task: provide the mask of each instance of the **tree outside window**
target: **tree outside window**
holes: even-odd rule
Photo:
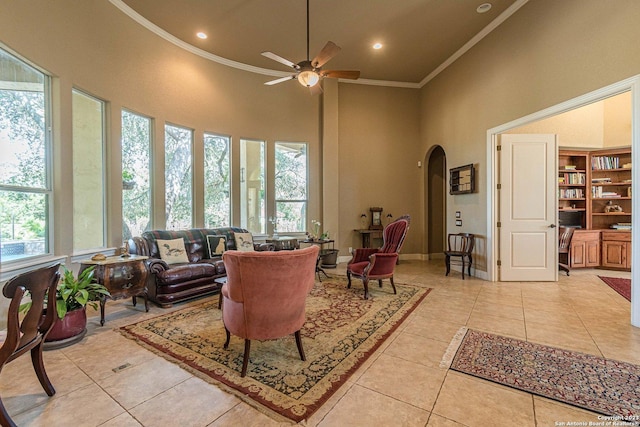
[[[166,229],[187,229],[192,227],[193,219],[192,189],[193,183],[192,158],[193,130],[167,124],[165,128],[165,183]]]
[[[132,237],[140,235],[151,228],[151,192],[150,179],[151,119],[143,116],[126,111],[122,111],[122,139],[121,143],[122,153],[122,164],[123,240],[127,240]]]
[[[230,191],[230,137],[205,133],[204,138],[204,146],[205,202],[204,211],[205,227],[210,228],[222,227],[230,225],[231,206]]]
[[[0,49],[0,151],[2,155],[0,159],[0,262],[6,262],[49,253],[49,231],[52,191],[50,185],[48,123],[48,88],[49,80],[47,76],[10,54]]]
[[[276,142],[275,147],[275,195],[276,221],[274,225],[278,233],[287,232],[302,232],[306,230],[307,203],[308,188],[307,181],[307,143]]]

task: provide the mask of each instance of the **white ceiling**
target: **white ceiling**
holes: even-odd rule
[[[476,41],[522,6],[528,0],[488,0],[493,6],[487,13],[479,14],[475,9],[486,0],[310,0],[310,59],[314,57],[330,39],[343,50],[322,68],[326,70],[361,70],[361,79],[416,85],[423,83],[463,52],[465,46]],[[295,63],[306,59],[306,0],[110,0],[114,5],[128,10],[129,14],[152,30],[159,28],[183,42],[205,52],[233,61],[255,67],[282,72],[292,71],[285,66],[260,55],[262,51],[270,51]],[[196,37],[198,31],[205,32],[209,37],[204,41]],[[383,43],[383,48],[377,51],[371,48],[375,42]]]

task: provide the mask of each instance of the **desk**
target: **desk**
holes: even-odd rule
[[[361,233],[362,243],[362,248],[371,248],[371,238],[382,238],[382,234],[383,230],[381,229],[377,230],[363,229],[357,229],[353,231]]]
[[[107,298],[114,300],[125,298],[132,297],[134,307],[137,303],[136,296],[143,296],[145,304],[145,310],[149,312],[148,301],[148,293],[146,283],[148,273],[144,261],[149,257],[143,256],[131,255],[130,257],[124,258],[119,256],[107,257],[107,259],[98,261],[89,259],[83,260],[81,262],[80,272],[91,266],[95,266],[94,275],[94,279],[108,289],[111,295],[100,298],[101,326],[105,324],[105,304]]]

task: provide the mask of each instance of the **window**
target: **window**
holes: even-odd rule
[[[189,129],[167,124],[165,128],[165,177],[166,229],[186,229],[192,227],[193,219],[192,189],[193,183],[192,158],[193,132]]]
[[[122,111],[122,139],[121,143],[122,157],[122,195],[123,241],[135,236],[139,236],[145,231],[151,229],[151,189],[150,184],[151,180],[150,167],[151,131],[151,119],[126,111]]]
[[[276,217],[274,223],[274,232],[305,232],[306,226],[307,196],[308,192],[307,179],[307,143],[296,143],[276,142],[275,147],[275,201]]]
[[[265,201],[265,141],[245,140],[240,140],[240,164],[241,226],[253,233],[264,234],[266,230],[265,225],[265,214],[266,210]]]
[[[231,204],[230,193],[230,138],[226,136],[222,136],[204,133],[204,158],[205,200],[204,213],[205,227],[210,228],[222,227],[230,225]]]
[[[0,154],[0,236],[0,262],[3,263],[49,253],[49,238],[52,195],[50,177],[49,102],[49,80],[47,76],[10,54],[0,49]]]
[[[105,224],[104,183],[104,102],[77,90],[72,91],[72,128],[73,132],[72,143],[73,178],[73,252],[104,247]]]

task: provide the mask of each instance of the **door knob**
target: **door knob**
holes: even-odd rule
[[[557,226],[555,224],[551,224],[550,223],[549,228],[554,228]]]

